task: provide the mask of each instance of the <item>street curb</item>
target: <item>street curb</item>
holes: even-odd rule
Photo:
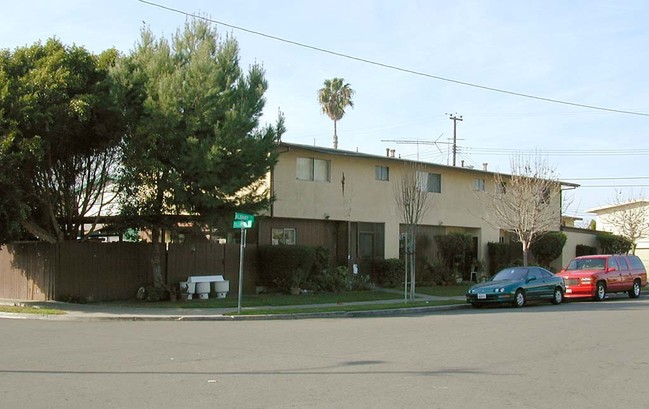
[[[203,321],[245,321],[278,320],[318,319],[337,318],[393,317],[419,315],[430,313],[464,309],[471,306],[467,304],[453,304],[448,305],[379,310],[357,311],[345,311],[310,313],[252,315],[115,315],[89,316],[81,314],[67,314],[58,315],[11,313],[0,313],[0,319],[24,319],[58,321],[100,322],[119,321],[169,321],[190,322]]]

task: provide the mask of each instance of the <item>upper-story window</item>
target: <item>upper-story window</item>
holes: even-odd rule
[[[441,193],[441,174],[418,171],[417,174],[417,188],[423,191],[437,193]]]
[[[474,179],[473,182],[473,190],[476,191],[485,191],[485,180],[483,179]]]
[[[297,179],[302,180],[326,182],[330,182],[330,161],[321,159],[297,157]]]
[[[385,181],[389,181],[389,167],[385,166],[375,166],[375,179],[378,180]]]

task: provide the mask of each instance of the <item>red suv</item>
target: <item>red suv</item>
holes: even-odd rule
[[[565,298],[592,298],[599,301],[604,300],[606,293],[627,292],[632,299],[640,296],[641,288],[647,285],[647,273],[641,260],[636,255],[591,255],[574,258],[565,269],[556,275],[563,277],[566,285]]]

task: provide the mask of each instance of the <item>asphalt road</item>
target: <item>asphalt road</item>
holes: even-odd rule
[[[542,408],[649,407],[646,384],[649,377],[647,346],[649,339],[649,296],[634,300],[622,297],[604,302],[579,302],[556,306],[541,304],[515,309],[462,310],[404,317],[234,322],[83,322],[0,319],[0,408],[42,408],[408,408]]]

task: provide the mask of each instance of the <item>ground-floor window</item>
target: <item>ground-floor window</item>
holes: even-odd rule
[[[273,228],[271,234],[271,241],[272,245],[296,245],[296,229],[292,228]]]

